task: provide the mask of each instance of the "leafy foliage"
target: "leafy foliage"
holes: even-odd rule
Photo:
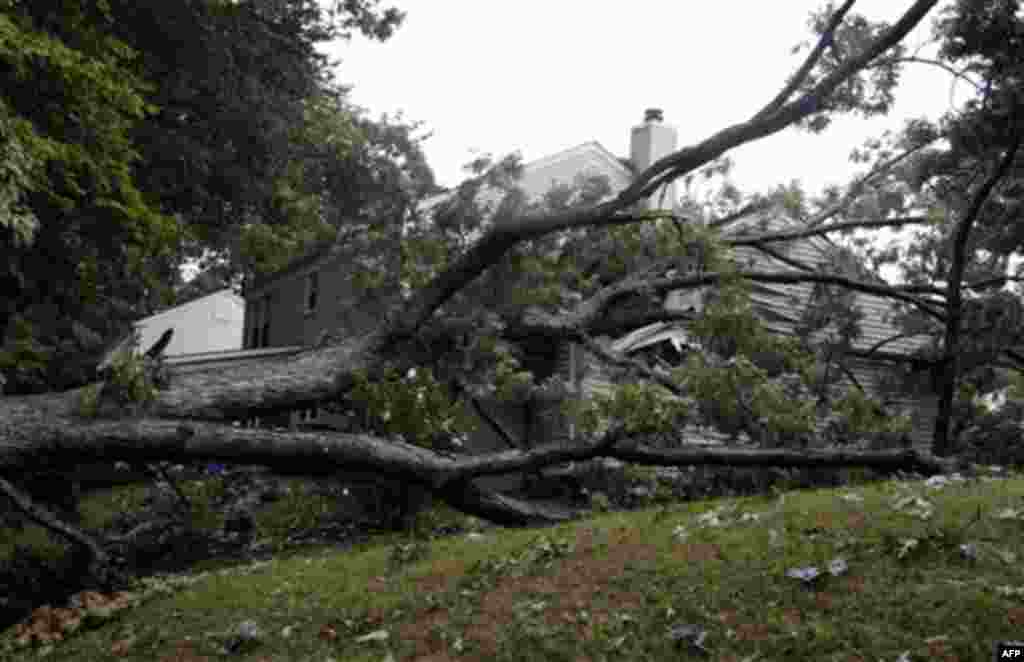
[[[906,51],[906,46],[899,44],[865,70],[851,77],[843,84],[824,102],[822,111],[799,123],[801,127],[816,133],[824,131],[831,124],[831,115],[838,112],[854,112],[865,117],[870,117],[885,114],[890,110],[894,101],[894,91],[899,81],[899,61]],[[846,17],[832,36],[830,43],[817,65],[800,87],[801,90],[810,90],[822,80],[844,65],[848,58],[860,52],[889,27],[886,23],[870,21],[861,15],[853,14]],[[828,24],[835,9],[834,4],[830,3],[812,14],[807,24],[815,34],[821,34]],[[811,47],[810,42],[802,42],[793,49],[794,54]]]
[[[626,437],[637,437],[663,434],[681,427],[689,417],[689,406],[684,400],[673,396],[662,386],[643,383],[626,383],[612,390],[611,394],[599,394],[586,401],[569,401],[566,408],[587,435],[596,435],[614,425],[618,433]]]
[[[472,421],[444,385],[438,382],[429,369],[410,369],[404,376],[392,367],[381,379],[370,381],[364,374],[358,377],[350,398],[359,404],[366,416],[369,428],[384,436],[401,438],[411,443],[429,448],[439,448],[438,444],[472,431]]]
[[[61,388],[83,378],[82,356],[98,350],[101,339],[135,313],[120,304],[127,298],[133,303],[145,297],[147,287],[158,298],[159,263],[176,240],[179,229],[174,219],[162,213],[135,183],[132,170],[138,155],[129,135],[134,124],[156,109],[145,98],[151,88],[132,69],[136,52],[110,34],[111,15],[105,3],[62,3],[59,12],[48,12],[45,3],[4,3],[0,15],[0,77],[4,82],[0,105],[4,152],[4,221],[0,226],[0,247],[9,258],[0,268],[0,280],[7,296],[0,313],[8,392]],[[45,372],[35,363],[18,370],[12,367],[24,353],[27,332],[49,365]]]
[[[89,385],[82,391],[79,401],[79,414],[85,417],[94,417],[107,411],[112,411],[118,414],[127,412],[134,414],[144,409],[146,405],[154,400],[159,389],[166,386],[169,375],[166,367],[160,359],[151,359],[131,354],[116,357],[100,389],[95,385]]]
[[[370,1],[338,2],[327,8],[311,0],[177,3],[6,1],[0,3],[0,146],[0,249],[11,258],[0,265],[0,286],[8,295],[0,306],[0,340],[8,394],[66,388],[91,379],[90,365],[106,343],[121,335],[132,320],[174,303],[183,259],[201,256],[220,283],[233,284],[242,271],[265,272],[279,267],[308,245],[334,236],[342,220],[370,216],[395,202],[396,210],[433,183],[411,127],[401,122],[367,120],[345,101],[344,91],[333,83],[316,43],[357,33],[385,40],[401,22],[403,14]],[[25,327],[49,364],[14,370]],[[401,182],[410,192],[399,200],[391,195]]]
[[[905,415],[891,415],[885,412],[874,399],[868,397],[859,389],[850,389],[834,402],[833,408],[834,418],[829,423],[827,434],[839,443],[866,442],[873,447],[893,447],[905,435],[909,434],[911,427],[911,418]]]

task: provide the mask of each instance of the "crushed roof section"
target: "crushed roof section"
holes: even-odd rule
[[[899,337],[903,331],[893,319],[893,300],[873,294],[856,292],[853,304],[865,314],[860,322],[861,336],[852,342],[855,350],[868,350],[878,343],[893,339],[884,345],[884,351],[908,356],[931,342],[927,336]],[[775,284],[756,283],[752,289],[751,300],[768,327],[778,332],[793,334],[803,312],[811,300],[815,283]],[[805,238],[776,243],[775,247],[782,246],[790,258],[797,260],[818,271],[831,264],[829,249],[837,245],[826,239]],[[758,269],[790,273],[801,273],[797,269],[751,247],[735,247],[734,254],[738,260],[752,260]],[[799,223],[783,215],[767,217],[767,232],[800,229]],[[724,230],[723,236],[735,236],[745,228],[764,219],[755,217],[746,223],[739,223]],[[816,335],[827,333],[825,329]]]

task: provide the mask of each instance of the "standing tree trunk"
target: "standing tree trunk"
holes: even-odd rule
[[[974,195],[965,216],[956,229],[952,245],[952,259],[947,281],[946,308],[946,323],[941,364],[941,377],[937,417],[935,423],[932,453],[938,457],[950,456],[955,450],[953,446],[954,438],[949,434],[960,363],[959,358],[960,328],[962,316],[962,291],[961,284],[966,264],[966,246],[972,227],[980,212],[981,208],[995,186],[1007,173],[1017,153],[1021,141],[1018,136],[1004,155],[995,171],[982,185]]]

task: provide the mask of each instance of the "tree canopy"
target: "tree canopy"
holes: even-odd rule
[[[277,268],[310,242],[329,236],[351,217],[384,217],[383,208],[400,204],[398,192],[432,187],[432,176],[423,159],[414,126],[385,118],[373,121],[345,101],[345,90],[333,82],[328,61],[314,49],[322,41],[359,35],[385,40],[402,21],[402,13],[368,2],[346,2],[322,9],[317,2],[18,2],[7,0],[0,7],[4,46],[0,53],[3,190],[0,194],[0,246],[9,259],[0,267],[4,296],[0,320],[0,366],[8,393],[36,392],[84,383],[99,352],[138,318],[175,301],[181,284],[179,268],[186,259],[202,257],[218,280],[228,285],[245,272]]]

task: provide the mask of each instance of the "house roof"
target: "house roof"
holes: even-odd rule
[[[570,179],[579,173],[602,174],[607,175],[612,182],[613,189],[616,183],[623,185],[632,180],[633,172],[625,163],[597,141],[588,141],[580,144],[522,164],[521,185],[529,195],[541,195],[549,189],[554,179],[560,181]],[[428,211],[449,197],[453,191],[444,191],[422,201],[420,210]],[[566,172],[560,172],[560,167],[570,166]],[[543,177],[550,174],[549,178]]]
[[[203,364],[214,362],[229,362],[273,356],[288,355],[300,352],[305,348],[298,346],[277,347],[231,350],[224,350],[184,354],[165,357],[163,362],[169,366],[181,366]]]
[[[268,360],[286,359],[308,348],[293,346],[284,347],[261,348],[238,350],[228,350],[186,354],[165,357],[164,362],[173,373],[178,374],[206,371],[223,367],[237,367],[251,365],[265,365]]]
[[[780,333],[793,334],[814,289],[814,283],[777,284],[773,283],[753,283],[751,301],[765,325],[770,329]],[[853,306],[861,309],[864,315],[860,323],[861,336],[853,342],[853,349],[863,351],[901,334],[901,328],[889,319],[892,309],[892,300],[878,295],[856,292]],[[813,237],[784,242],[774,245],[785,247],[790,257],[818,270],[832,262],[830,250],[836,247],[835,243],[825,237]],[[743,222],[723,228],[723,235],[734,236],[764,221],[768,231],[781,231],[800,228],[798,222],[783,214],[774,214],[770,216],[755,216]],[[737,261],[754,260],[757,269],[800,274],[800,270],[765,254],[752,247],[738,247],[732,250]],[[931,342],[928,336],[897,338],[886,343],[880,355],[909,355]],[[816,339],[827,333],[827,329],[815,333]]]
[[[240,307],[244,307],[244,302],[242,298],[232,292],[231,288],[225,288],[214,292],[210,293],[191,300],[184,303],[135,321],[134,325],[139,326],[148,325],[161,322],[165,320],[169,321],[177,315],[195,308],[200,307],[216,298],[225,298],[235,303]]]
[[[550,155],[533,160],[523,166],[524,172],[529,171],[542,171],[569,162],[584,160],[607,172],[606,174],[632,179],[633,171],[621,160],[597,141],[588,141],[578,145],[565,149]]]

